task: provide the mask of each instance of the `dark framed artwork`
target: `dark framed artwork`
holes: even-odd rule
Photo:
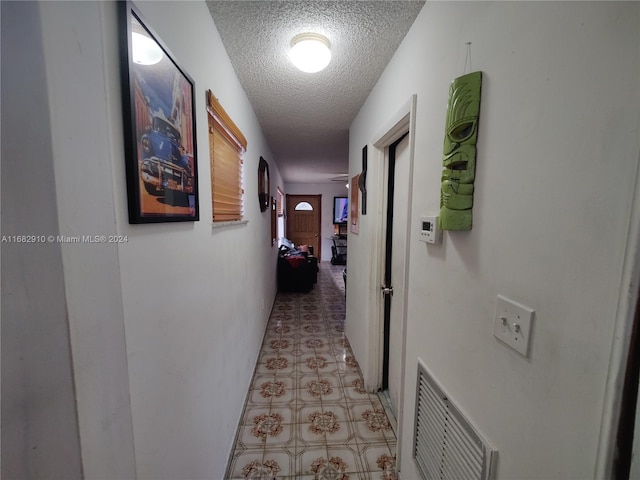
[[[258,168],[258,198],[261,212],[265,212],[269,208],[270,204],[270,179],[269,168],[268,164],[264,158],[260,157]]]
[[[349,189],[350,193],[350,199],[349,203],[350,213],[350,230],[352,233],[359,234],[359,211],[358,207],[359,199],[359,187],[358,189],[360,174],[354,175],[351,180],[351,184]]]
[[[169,50],[149,26],[132,2],[122,2],[119,14],[120,48],[123,100],[123,115],[129,218],[129,223],[146,223],[192,221],[199,221],[198,181],[197,168],[194,85],[192,78],[178,64]]]
[[[360,190],[362,195],[361,210],[362,215],[366,215],[367,211],[367,194],[366,185],[367,163],[367,145],[365,145],[362,150],[362,171],[359,178],[358,186]]]

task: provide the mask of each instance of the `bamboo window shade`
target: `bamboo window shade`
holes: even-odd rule
[[[276,199],[277,203],[277,216],[281,217],[284,216],[284,193],[279,189],[281,188],[277,187],[277,195]]]
[[[210,90],[207,93],[208,126],[209,136],[213,221],[218,222],[242,220],[243,212],[243,198],[244,192],[242,183],[243,155],[247,147],[247,140],[239,129],[231,119]]]

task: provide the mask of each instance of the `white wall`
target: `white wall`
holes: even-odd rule
[[[111,92],[119,90],[113,86],[105,68],[103,12],[99,5],[83,2],[71,6],[55,2],[42,2],[40,6],[50,102],[53,152],[60,231],[61,235],[112,235],[119,232],[113,186],[120,180],[113,176],[113,164],[121,159],[119,145],[111,143],[112,126],[106,110]],[[64,279],[67,300],[84,474],[89,478],[121,477],[127,478],[135,474],[135,463],[128,372],[118,244],[62,244]]]
[[[287,194],[308,195],[322,195],[321,214],[321,262],[330,262],[332,255],[331,247],[333,243],[331,236],[334,235],[333,212],[333,201],[335,196],[349,196],[349,191],[346,187],[346,179],[345,182],[339,182],[315,184],[308,184],[288,183],[285,185]]]
[[[350,173],[359,171],[361,148],[413,93],[417,93],[417,104],[407,316],[404,420],[402,424],[401,474],[405,480],[417,478],[411,451],[417,361],[421,358],[452,397],[499,451],[497,479],[530,478],[593,478],[617,304],[624,256],[639,157],[640,100],[639,11],[638,3],[428,2],[350,128]],[[438,211],[443,133],[449,82],[464,71],[467,43],[471,42],[472,69],[484,71],[472,232],[445,232],[442,246],[428,246],[418,241],[418,216]],[[382,211],[360,218],[360,235],[350,236],[349,263],[350,286],[347,302],[347,333],[358,359],[368,359],[374,334],[366,334],[373,306],[359,300],[375,294],[369,281],[377,266],[371,264],[373,235],[378,235]],[[496,295],[501,293],[536,310],[530,356],[525,359],[496,340],[491,334]],[[381,178],[379,164],[369,161],[370,178]],[[381,195],[381,185],[369,185],[369,199]],[[365,376],[372,367],[361,360]]]
[[[2,243],[2,404],[1,477],[6,480],[63,478],[72,480],[82,478],[82,471],[67,316],[61,247],[54,243],[13,243],[13,238],[28,235],[55,235],[59,234],[50,121],[42,39],[40,32],[40,13],[36,4],[29,2],[2,2],[0,6],[2,21],[2,74],[1,78],[2,108],[2,234],[4,239]]]
[[[276,248],[271,246],[270,213],[260,213],[257,198],[257,168],[259,157],[273,158],[262,136],[258,122],[237,80],[205,4],[200,2],[140,3],[143,15],[196,82],[197,127],[200,176],[201,222],[167,226],[131,226],[126,223],[124,204],[119,209],[122,232],[133,238],[121,248],[122,287],[125,310],[138,475],[142,478],[218,478],[223,474],[276,289],[275,276]],[[246,225],[212,229],[211,221],[208,139],[204,92],[210,88],[249,141],[245,157],[245,216],[250,222]],[[173,252],[178,245],[185,255],[166,255],[161,262],[154,262],[159,252]],[[272,182],[277,180],[277,165],[270,160]],[[125,199],[124,183],[120,183],[117,198]]]
[[[270,212],[260,213],[257,198],[257,166],[260,155],[269,159],[272,187],[283,182],[252,109],[236,77],[204,2],[138,2],[143,16],[195,82],[200,205],[200,222],[141,225],[128,224],[125,181],[116,2],[45,2],[39,3],[51,115],[52,155],[60,233],[67,235],[119,234],[128,237],[127,243],[108,245],[61,245],[84,475],[88,478],[192,479],[219,478],[223,476],[267,320],[276,291],[275,273],[277,249],[271,243]],[[245,159],[245,225],[211,228],[210,179],[205,90],[211,89],[249,141]],[[29,204],[40,198],[22,195],[20,200]],[[30,217],[33,224],[49,225],[37,217]],[[3,119],[12,115],[3,107]]]

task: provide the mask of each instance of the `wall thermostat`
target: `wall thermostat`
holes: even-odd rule
[[[427,243],[436,244],[440,244],[442,240],[442,233],[438,226],[439,218],[438,216],[424,216],[420,218],[421,229],[420,227],[420,241]]]

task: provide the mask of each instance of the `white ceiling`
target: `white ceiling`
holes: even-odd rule
[[[207,4],[235,70],[258,117],[270,148],[286,182],[303,183],[329,182],[348,171],[348,129],[352,121],[423,6],[424,0],[379,1],[361,0],[319,1],[281,1],[207,0]],[[313,75],[299,71],[290,63],[287,55],[291,40],[295,35],[306,32],[321,33],[331,42],[332,60],[326,69]]]

